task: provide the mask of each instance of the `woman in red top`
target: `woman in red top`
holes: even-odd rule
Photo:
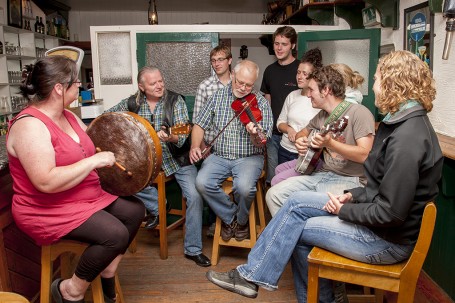
[[[84,295],[90,283],[97,275],[101,275],[106,302],[115,302],[114,275],[122,256],[135,236],[144,216],[144,207],[140,201],[127,201],[102,190],[96,169],[113,165],[116,160],[112,152],[95,153],[94,144],[85,132],[86,127],[82,121],[65,107],[78,97],[80,83],[78,79],[78,69],[74,61],[62,56],[52,56],[38,60],[34,66],[28,66],[28,74],[20,88],[22,95],[29,99],[29,106],[25,109],[11,122],[7,139],[7,147],[10,171],[14,181],[13,187],[14,191],[12,211],[17,226],[41,245],[50,244],[62,239],[75,240],[91,244],[81,256],[74,274],[71,279],[64,280],[58,279],[53,282],[51,289],[56,302],[83,302]]]

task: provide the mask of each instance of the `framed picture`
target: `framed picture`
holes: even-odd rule
[[[432,59],[434,39],[434,15],[430,10],[428,2],[426,2],[410,7],[404,10],[404,44],[403,48],[417,55],[422,60],[427,63],[431,70],[432,68]]]
[[[7,0],[8,25],[20,28],[22,28],[22,0]]]

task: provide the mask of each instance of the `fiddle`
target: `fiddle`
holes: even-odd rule
[[[261,144],[266,144],[267,138],[265,132],[259,127],[258,122],[262,120],[262,114],[258,106],[258,102],[256,98],[255,94],[251,93],[243,97],[237,99],[231,104],[231,108],[236,112],[236,116],[238,116],[241,122],[245,125],[251,122],[255,125],[257,129],[257,133]]]

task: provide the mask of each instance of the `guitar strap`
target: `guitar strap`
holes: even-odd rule
[[[334,109],[327,119],[324,124],[324,126],[326,126],[331,123],[340,118],[341,116],[349,106],[349,105],[353,104],[348,101],[344,100]]]

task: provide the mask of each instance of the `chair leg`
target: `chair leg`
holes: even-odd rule
[[[257,207],[258,211],[260,230],[259,229],[258,234],[262,233],[266,226],[265,216],[264,205],[264,194],[262,182],[262,179],[259,179],[257,183],[256,202]]]
[[[212,254],[211,263],[213,266],[217,265],[217,264],[219,260],[219,252],[220,244],[219,244],[221,233],[221,220],[218,216],[216,219],[216,223],[214,235],[213,239]]]
[[[100,276],[97,276],[91,283],[91,287],[93,299],[93,303],[104,303],[104,296],[102,287],[101,280]]]
[[[249,218],[250,238],[250,243],[251,249],[255,245],[258,235],[256,221],[256,209],[255,202],[253,199],[253,201],[250,208],[249,214]]]
[[[307,303],[316,303],[318,302],[319,294],[319,278],[318,276],[319,266],[315,264],[309,263],[308,264],[308,280],[307,299]]]
[[[128,251],[133,254],[137,252],[137,235],[136,235],[132,242],[130,244],[128,248]]]
[[[41,279],[40,302],[43,303],[50,303],[51,301],[50,297],[51,293],[50,292],[50,288],[52,281],[53,265],[51,259],[51,250],[50,246],[43,246],[41,254]]]
[[[168,258],[167,235],[167,221],[166,202],[166,198],[165,179],[164,174],[159,173],[158,179],[158,201],[159,221],[159,225],[156,227],[159,229],[160,237],[160,258],[164,260]]]
[[[122,289],[121,288],[120,282],[118,276],[118,275],[116,272],[115,279],[115,286],[117,295],[117,299],[116,302],[119,303],[125,303],[125,302]]]

